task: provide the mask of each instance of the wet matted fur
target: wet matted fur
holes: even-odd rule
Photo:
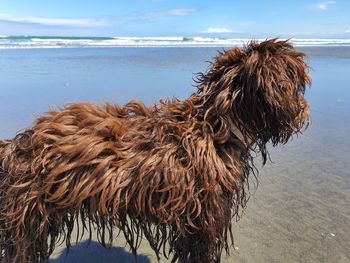
[[[289,42],[272,39],[260,43],[253,41],[242,49],[236,48],[219,53],[206,73],[198,74],[196,84],[198,91],[185,100],[165,100],[150,108],[135,100],[121,107],[115,104],[96,105],[88,103],[66,105],[61,110],[52,110],[38,118],[32,127],[18,134],[14,139],[0,142],[0,243],[3,262],[46,262],[60,240],[70,245],[72,231],[77,221],[81,222],[80,232],[91,232],[96,228],[99,241],[103,244],[110,242],[119,230],[124,235],[133,253],[136,253],[142,237],[146,238],[158,256],[162,253],[176,261],[196,263],[219,262],[223,248],[228,252],[232,238],[231,219],[238,216],[248,200],[248,176],[254,172],[253,156],[259,151],[265,164],[267,156],[266,144],[286,144],[293,134],[299,134],[309,123],[308,105],[304,97],[305,88],[310,82],[304,54],[295,50]]]

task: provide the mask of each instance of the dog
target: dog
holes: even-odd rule
[[[64,241],[69,248],[73,228],[78,228],[78,239],[86,230],[90,235],[96,228],[98,239],[104,245],[113,241],[116,231],[123,234],[132,252],[136,254],[142,238],[146,238],[158,257],[162,254],[174,262],[189,263],[204,263],[219,262],[223,251],[229,253],[233,240],[231,220],[240,216],[249,198],[249,175],[257,175],[253,160],[259,152],[265,165],[268,155],[267,144],[274,146],[287,143],[294,134],[300,134],[307,128],[310,118],[308,103],[304,97],[306,88],[311,85],[305,54],[294,49],[290,42],[277,39],[270,39],[262,42],[252,41],[242,48],[235,48],[219,52],[205,73],[197,73],[195,80],[196,92],[184,100],[162,100],[150,108],[138,101],[132,101],[122,106],[115,104],[96,105],[88,103],[69,104],[58,110],[52,110],[36,119],[31,128],[19,133],[11,140],[0,141],[0,242],[2,262],[47,262],[57,243]]]

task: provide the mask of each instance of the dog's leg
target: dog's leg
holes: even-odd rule
[[[49,258],[50,252],[48,242],[50,238],[48,233],[51,231],[48,222],[44,220],[42,215],[36,205],[26,202],[26,195],[20,192],[19,191],[15,203],[24,203],[19,206],[21,210],[13,210],[9,203],[7,206],[9,212],[2,216],[2,227],[5,226],[1,231],[1,238],[2,262],[6,263],[15,262],[21,263],[38,262],[47,262]],[[30,213],[26,212],[27,207],[32,207]]]
[[[12,141],[0,142],[0,238],[1,262],[5,263],[16,262],[20,263],[35,262],[44,262],[48,261],[50,251],[48,241],[52,242],[52,230],[49,223],[49,215],[40,194],[40,186],[39,177],[30,172],[30,165],[32,158],[29,152],[26,152],[15,147]]]
[[[169,243],[175,255],[174,262],[185,263],[221,263],[221,256],[224,249],[228,252],[229,248],[229,240],[233,238],[231,235],[231,212],[227,205],[226,198],[221,197],[221,201],[217,207],[217,214],[213,213],[206,220],[204,214],[198,217],[198,221],[193,223],[199,227],[186,227],[187,233],[176,238]],[[173,230],[177,233],[180,231]]]
[[[172,262],[187,263],[219,263],[222,250],[217,244],[215,240],[211,240],[210,236],[205,233],[201,231],[197,231],[197,233],[192,234],[185,237],[181,237],[174,241],[172,245],[174,252],[174,256]]]

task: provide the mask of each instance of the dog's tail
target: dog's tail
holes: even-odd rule
[[[2,181],[4,174],[4,163],[8,150],[10,142],[6,141],[4,141],[0,140],[0,182]]]
[[[3,181],[5,171],[4,170],[4,162],[6,155],[6,153],[8,146],[9,143],[4,141],[0,140],[0,183]],[[2,192],[3,190],[0,184],[0,195],[1,196],[2,196]]]
[[[6,157],[8,154],[10,146],[10,142],[8,141],[4,141],[0,140],[0,204],[1,206],[1,201],[5,193],[4,194],[6,186],[3,183],[6,177],[6,170],[5,165],[6,167],[5,161],[6,163]],[[0,232],[1,230],[1,225],[0,226]],[[0,206],[0,212],[1,210],[2,206],[1,208]],[[0,224],[1,224],[1,220],[0,219]],[[0,216],[1,218],[1,213]]]

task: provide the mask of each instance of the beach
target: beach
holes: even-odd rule
[[[230,257],[223,257],[223,262],[340,262],[350,262],[350,142],[348,134],[350,127],[350,45],[333,45],[302,46],[298,48],[307,53],[313,83],[312,88],[307,90],[306,95],[311,107],[312,119],[310,126],[302,136],[296,137],[288,144],[270,150],[271,162],[261,169],[258,178],[259,186],[254,188],[254,179],[251,184],[251,198],[240,220],[233,223],[235,242]],[[12,138],[17,132],[29,127],[35,118],[52,107],[58,108],[67,103],[87,101],[98,103],[106,102],[123,104],[134,99],[143,100],[148,106],[163,98],[185,98],[195,91],[192,80],[194,73],[207,70],[208,62],[224,47],[225,42],[221,46],[193,47],[181,46],[153,47],[83,47],[65,48],[0,48],[0,139]],[[66,257],[64,245],[59,246],[52,257],[51,262],[133,262],[134,258],[120,235],[109,251],[94,241],[88,247],[84,241],[72,247],[70,253]],[[156,257],[144,241],[140,251],[139,262],[156,262]],[[168,262],[164,259],[160,262]]]

